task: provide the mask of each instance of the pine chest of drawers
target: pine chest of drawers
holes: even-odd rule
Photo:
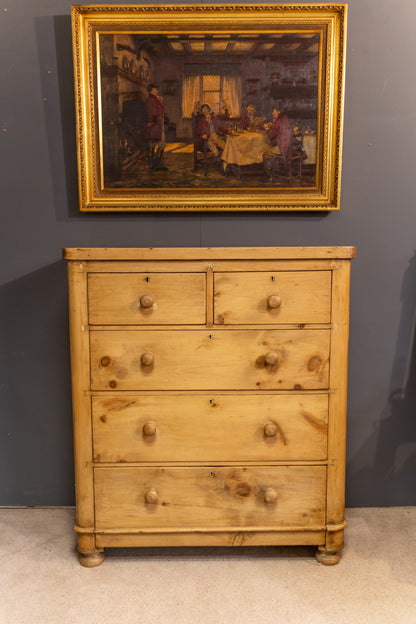
[[[349,285],[350,261],[356,251],[351,247],[287,248],[64,249],[69,275],[71,347],[78,549],[83,566],[99,565],[106,547],[226,545],[315,545],[321,563],[336,564],[343,544],[344,513],[345,443]]]

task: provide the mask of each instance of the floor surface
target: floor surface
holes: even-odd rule
[[[109,550],[101,567],[86,569],[79,564],[75,553],[74,510],[70,508],[42,509],[0,509],[0,624],[292,624],[416,624],[416,507],[347,509],[346,543],[340,564],[329,567],[319,565],[313,555],[313,549],[306,547],[293,548],[259,547],[235,549],[213,548]]]

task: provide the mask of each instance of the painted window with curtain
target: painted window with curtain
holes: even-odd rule
[[[200,77],[196,75],[186,75],[183,77],[182,90],[182,117],[186,118],[190,118],[192,115],[192,113],[197,106],[200,101]]]
[[[195,73],[184,74],[182,86],[182,117],[186,118],[190,118],[193,112],[197,110],[202,104],[208,104],[215,114],[224,114],[226,111],[230,117],[239,117],[241,113],[242,88],[240,75],[235,72],[219,73],[205,73],[202,68],[197,71],[194,69]]]

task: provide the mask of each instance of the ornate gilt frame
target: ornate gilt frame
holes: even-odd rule
[[[89,5],[72,7],[73,38],[80,210],[89,212],[178,211],[320,211],[339,210],[340,201],[347,5],[335,3],[313,4],[245,5]],[[152,42],[158,37],[173,36],[196,37],[205,33],[237,38],[250,36],[278,38],[290,33],[305,37],[312,32],[319,42],[317,56],[319,68],[316,85],[316,149],[313,183],[295,182],[268,185],[259,183],[255,186],[222,185],[181,187],[146,187],[108,183],[103,162],[103,109],[101,77],[103,60],[100,37],[124,35],[146,37]],[[180,84],[180,76],[175,76],[178,81],[166,81],[168,95],[175,92],[176,84]],[[112,145],[104,143],[104,147],[107,151]]]

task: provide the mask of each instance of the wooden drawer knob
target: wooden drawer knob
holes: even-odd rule
[[[267,437],[272,437],[276,436],[278,429],[276,425],[272,422],[267,422],[264,426],[264,435]]]
[[[276,502],[278,497],[277,492],[275,489],[271,488],[267,488],[264,493],[264,502],[268,504],[271,504]]]
[[[153,365],[154,363],[154,355],[151,353],[143,353],[140,359],[142,366],[144,366],[148,367]]]
[[[280,307],[281,305],[281,298],[277,295],[272,295],[268,297],[267,302],[268,307],[272,309],[276,309]]]
[[[156,433],[156,424],[152,422],[148,422],[144,424],[142,429],[144,436],[149,437],[153,437]]]
[[[145,499],[146,503],[151,504],[156,504],[158,501],[159,495],[156,489],[155,488],[151,488],[145,492]]]
[[[140,299],[140,306],[147,309],[152,307],[154,304],[154,300],[152,296],[148,295],[142,295]]]
[[[278,354],[275,352],[267,352],[265,356],[265,361],[267,365],[271,366],[275,366],[278,362]]]

